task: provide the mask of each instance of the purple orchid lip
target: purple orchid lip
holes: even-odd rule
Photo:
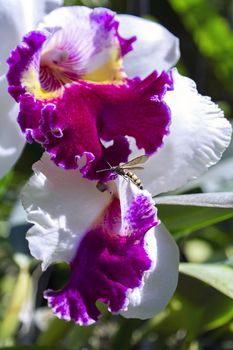
[[[114,148],[105,148],[102,141],[113,141],[116,146],[118,140],[130,136],[135,138],[138,149],[143,149],[147,155],[153,154],[162,144],[164,135],[169,133],[170,111],[163,99],[166,91],[172,89],[172,78],[170,74],[164,72],[159,75],[155,72],[142,81],[138,78],[131,80],[126,78],[120,65],[120,56],[130,51],[132,47],[133,38],[126,40],[120,37],[118,33],[118,22],[114,19],[114,15],[111,11],[103,9],[92,10],[85,8],[77,8],[76,15],[72,14],[71,9],[66,8],[64,13],[67,17],[59,26],[29,33],[23,40],[23,44],[14,50],[8,60],[9,68],[8,76],[9,86],[9,91],[20,105],[20,111],[18,121],[29,142],[35,141],[40,143],[49,154],[56,165],[69,169],[77,169],[77,158],[87,155],[87,164],[82,170],[83,175],[91,179],[103,179],[103,174],[98,177],[96,171],[100,165],[107,161],[114,165],[127,161],[129,153],[129,146],[123,141],[120,155],[115,159]],[[57,10],[52,19],[53,26],[56,19]],[[77,41],[71,37],[72,32]],[[67,18],[71,19],[68,24]]]
[[[152,82],[131,82],[121,86],[117,86],[112,84],[106,85],[95,84],[84,82],[80,83],[76,83],[65,89],[62,99],[58,100],[54,108],[45,106],[42,111],[42,120],[40,123],[40,129],[47,140],[43,144],[44,148],[52,155],[52,158],[57,165],[72,169],[77,168],[76,157],[82,156],[84,152],[92,153],[96,159],[102,163],[108,161],[112,164],[116,165],[127,160],[128,152],[128,146],[118,159],[114,161],[113,155],[106,159],[105,156],[110,151],[105,150],[101,143],[101,139],[108,141],[114,140],[119,137],[132,136],[136,139],[137,144],[139,148],[144,148],[147,154],[152,154],[162,143],[163,136],[168,133],[168,127],[170,120],[170,111],[165,103],[159,99],[152,99],[148,91],[152,87],[155,92],[156,84],[158,84],[158,89],[163,88],[157,93],[162,95],[164,92],[164,85],[160,82],[168,78],[165,73],[158,78],[154,75],[149,78]],[[56,137],[51,130],[62,130],[62,137]],[[92,168],[92,173],[97,168]],[[85,103],[89,100],[89,106]],[[92,178],[96,179],[96,175]]]
[[[113,200],[106,212],[100,225],[86,233],[80,244],[75,257],[71,263],[71,274],[68,282],[64,288],[58,292],[47,291],[44,298],[48,299],[48,303],[58,317],[67,320],[73,320],[76,324],[88,325],[96,321],[100,316],[100,312],[96,306],[97,299],[107,304],[111,312],[117,313],[124,309],[127,305],[127,295],[128,291],[140,286],[145,271],[149,270],[151,265],[151,261],[146,251],[144,241],[144,236],[149,229],[157,224],[155,217],[155,208],[145,195],[138,194],[127,210],[123,225],[125,229],[123,235],[119,235],[119,229],[121,220],[120,215],[120,203],[118,199]]]

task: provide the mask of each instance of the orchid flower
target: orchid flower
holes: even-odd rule
[[[73,170],[66,170],[53,164],[45,152],[41,160],[33,166],[35,174],[23,190],[22,201],[28,215],[28,220],[35,224],[27,233],[31,254],[37,259],[42,261],[42,269],[45,270],[50,264],[60,261],[66,261],[70,266],[70,276],[66,285],[59,291],[45,291],[45,297],[56,316],[68,321],[72,320],[76,323],[82,325],[89,325],[99,318],[100,312],[96,306],[96,300],[102,301],[107,304],[111,312],[119,313],[128,318],[133,317],[144,319],[149,318],[163,309],[170,299],[177,285],[179,256],[177,247],[173,239],[162,225],[157,226],[159,222],[153,200],[148,191],[139,189],[133,184],[120,177],[118,181],[111,181],[109,185],[109,191],[101,192],[96,188],[96,183],[81,177],[80,172]]]
[[[231,129],[229,122],[224,118],[221,110],[209,98],[198,95],[194,82],[182,76],[175,70],[170,70],[179,57],[178,39],[158,24],[131,16],[123,15],[116,17],[110,10],[99,8],[92,10],[85,7],[65,7],[54,11],[44,18],[37,31],[33,31],[24,37],[22,44],[15,49],[8,60],[9,68],[8,76],[9,91],[20,105],[18,121],[29,142],[35,141],[40,142],[56,164],[68,169],[77,169],[77,160],[85,154],[87,160],[81,171],[83,175],[91,179],[108,179],[108,173],[97,173],[98,169],[106,168],[106,160],[113,166],[127,161],[130,152],[134,156],[141,152],[151,156],[142,180],[151,183],[150,191],[155,194],[179,187],[206,170],[209,166],[217,162],[230,141]],[[147,178],[152,177],[152,182]]]
[[[122,63],[122,59],[132,48],[132,43],[137,39],[132,36],[126,40],[118,33],[118,23],[112,11],[101,8],[91,9],[84,7],[66,7],[54,11],[46,17],[37,30],[30,33],[24,37],[22,44],[14,50],[8,60],[9,68],[8,77],[10,93],[20,105],[20,111],[18,121],[29,142],[35,141],[40,142],[56,164],[67,169],[77,169],[77,160],[85,154],[87,161],[81,170],[84,176],[93,179],[106,177],[107,173],[97,174],[96,170],[104,168],[107,161],[113,165],[126,161],[130,152],[126,136],[130,136],[135,139],[139,148],[143,148],[148,155],[152,154],[161,146],[163,137],[167,134],[170,121],[170,111],[167,105],[163,100],[167,90],[173,89],[171,74],[164,71],[160,74],[155,71],[144,79],[139,78],[129,79],[125,74]],[[105,145],[110,140],[113,144]]]
[[[8,61],[10,69],[8,75],[9,91],[20,105],[19,123],[29,142],[38,141],[46,151],[41,161],[34,165],[35,174],[23,192],[23,203],[28,215],[28,220],[34,224],[27,236],[32,255],[42,261],[42,269],[57,261],[66,261],[71,267],[70,277],[66,285],[59,291],[48,291],[44,294],[55,314],[61,318],[85,325],[92,324],[101,315],[96,305],[97,300],[107,303],[110,311],[129,317],[149,318],[164,308],[175,290],[178,272],[178,251],[173,239],[159,222],[150,193],[121,178],[110,182],[109,172],[97,172],[106,167],[106,161],[114,166],[142,153],[149,156],[148,164],[142,174],[142,179],[146,189],[155,195],[184,185],[188,181],[198,176],[219,159],[231,140],[231,127],[220,109],[209,98],[198,95],[194,82],[180,75],[173,67],[179,57],[178,42],[174,36],[158,24],[131,16],[121,15],[116,17],[112,11],[100,8],[92,10],[84,7],[69,7],[56,10],[46,17],[38,29],[25,36],[22,44],[13,51]],[[96,187],[96,180],[108,181],[107,190],[102,193]]]
[[[46,12],[50,11],[60,4],[61,6],[61,1],[57,0],[44,0],[40,1],[36,0],[10,0],[8,1],[0,0],[0,32],[2,39],[3,37],[0,54],[0,100],[1,108],[0,131],[0,177],[4,176],[14,164],[20,155],[25,143],[24,138],[15,120],[18,114],[18,107],[12,98],[8,94],[6,77],[5,76],[7,66],[5,62],[11,51],[20,40],[23,35],[34,28],[38,21],[43,17]]]

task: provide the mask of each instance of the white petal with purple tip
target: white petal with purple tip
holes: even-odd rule
[[[10,52],[18,43],[23,35],[27,32],[35,28],[36,25],[46,12],[50,11],[64,2],[60,0],[10,0],[6,1],[4,0],[0,0],[0,33],[2,38],[4,35],[4,40],[1,41],[0,60],[2,64],[0,68],[0,74],[4,73],[8,67],[2,62],[5,62]]]
[[[83,6],[78,6],[74,7],[64,7],[56,10],[45,17],[37,29],[42,30],[48,28],[63,28],[55,34],[46,45],[45,50],[50,54],[53,50],[53,54],[58,56],[48,57],[51,62],[58,61],[58,65],[62,66],[64,70],[71,72],[81,78],[86,74],[90,74],[105,65],[111,58],[114,50],[120,49],[116,36],[116,32],[114,28],[114,13],[108,9],[100,8],[93,9]],[[106,20],[100,20],[101,16],[103,19],[106,15]]]
[[[118,15],[117,18],[120,22],[119,31],[122,36],[127,38],[134,35],[138,38],[133,45],[133,51],[129,52],[123,59],[123,64],[127,75],[131,78],[137,76],[144,78],[155,70],[159,72],[163,70],[167,71],[175,65],[180,57],[179,44],[179,40],[165,28],[160,24],[141,18],[129,15]]]

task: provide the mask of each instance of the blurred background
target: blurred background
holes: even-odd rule
[[[24,237],[29,226],[25,224],[18,200],[19,192],[31,174],[31,167],[43,151],[35,144],[26,147],[15,167],[0,182],[0,348],[11,347],[22,349],[113,350],[166,350],[233,350],[233,210],[205,208],[159,206],[160,218],[174,236],[180,248],[181,258],[180,277],[177,291],[167,308],[161,313],[150,320],[127,320],[119,316],[110,315],[104,305],[99,305],[104,316],[94,326],[81,327],[55,319],[47,308],[42,295],[44,289],[51,288],[58,289],[65,283],[69,272],[65,265],[59,264],[52,267],[42,275],[38,263],[31,258]],[[64,5],[83,5],[91,7],[101,6],[110,8],[120,13],[127,13],[148,18],[162,24],[180,39],[181,59],[178,64],[179,71],[195,80],[201,94],[211,96],[224,110],[227,117],[232,120],[233,113],[233,0],[84,0],[80,1],[66,0]],[[222,161],[199,180],[192,183],[183,192],[233,191],[233,146],[224,155]]]

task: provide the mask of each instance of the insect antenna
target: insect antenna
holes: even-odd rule
[[[112,168],[111,164],[107,161],[105,162],[108,164],[109,168],[98,170],[95,172],[101,172],[110,171]]]

